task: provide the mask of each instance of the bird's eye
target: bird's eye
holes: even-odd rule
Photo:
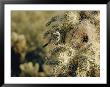
[[[55,35],[57,37],[60,35]]]
[[[82,42],[86,42],[87,44],[88,40],[88,35],[84,35],[82,38]]]

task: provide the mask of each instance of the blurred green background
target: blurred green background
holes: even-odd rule
[[[42,46],[45,42],[44,38],[43,40],[43,35],[46,30],[47,30],[45,26],[45,25],[51,17],[57,15],[61,13],[61,10],[60,12],[58,11],[12,11],[11,14],[11,31],[14,32],[18,33],[19,34],[24,34],[25,36],[29,47],[36,46],[34,47],[38,46]]]

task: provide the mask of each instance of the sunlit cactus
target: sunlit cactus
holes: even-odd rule
[[[77,68],[75,72],[77,77],[86,77],[88,72],[90,69],[92,64],[89,62],[91,61],[96,65],[100,65],[99,60],[99,43],[97,30],[100,28],[96,26],[98,26],[100,21],[99,18],[99,12],[85,11],[79,12],[81,11],[68,11],[63,14],[63,15],[52,17],[51,22],[50,21],[48,22],[49,30],[48,34],[51,33],[50,37],[51,35],[55,34],[53,33],[59,31],[60,35],[59,40],[62,40],[63,37],[63,43],[62,41],[55,45],[53,49],[58,48],[62,47],[64,48],[67,50],[59,51],[55,52],[57,53],[52,54],[53,57],[55,54],[56,59],[61,62],[55,67],[57,68],[53,69],[57,71],[53,72],[57,74],[61,72],[62,72],[62,68],[60,67],[68,66],[71,61],[76,61]],[[68,67],[67,67],[64,69],[68,71]],[[54,50],[51,50],[51,52],[54,52]],[[51,45],[52,45],[52,43],[48,43]],[[72,52],[72,55],[68,55],[71,54]],[[68,47],[69,49],[66,49]],[[68,74],[68,72],[65,73]],[[54,37],[57,38],[59,37]],[[82,16],[82,20],[81,18]],[[59,23],[60,21],[60,25]],[[59,50],[61,50],[60,48]],[[71,49],[73,50],[70,50]],[[61,71],[60,70],[61,68]]]

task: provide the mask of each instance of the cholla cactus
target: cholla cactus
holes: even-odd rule
[[[16,32],[12,32],[11,37],[11,45],[13,46],[17,40],[18,38],[18,34]]]
[[[80,16],[79,11],[68,11],[64,13],[64,20],[65,24],[71,25],[75,25],[79,23]]]
[[[19,76],[39,76],[39,74],[44,75],[38,72],[39,70],[39,64],[36,63],[34,66],[32,62],[28,62],[28,63],[21,64],[20,67],[21,71],[21,75]]]
[[[97,10],[95,14],[95,11],[68,11],[63,14],[59,16],[52,17],[52,19],[45,25],[50,29],[46,32],[47,36],[50,35],[49,39],[53,34],[54,36],[54,33],[58,32],[56,37],[53,38],[54,42],[48,44],[52,45],[50,46],[53,47],[50,52],[51,58],[52,59],[59,61],[59,63],[53,66],[53,76],[76,76],[80,77],[93,76],[100,76],[100,64],[99,59],[100,61],[99,50],[99,33],[96,31],[100,31],[99,24],[100,22],[99,17],[99,13]],[[58,44],[52,44],[56,42]],[[54,50],[57,49],[57,51]],[[94,71],[94,72],[91,71],[95,70]],[[74,66],[74,70],[73,68]],[[73,74],[70,74],[71,73]]]

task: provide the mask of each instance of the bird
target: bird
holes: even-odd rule
[[[56,31],[52,33],[51,34],[48,41],[44,46],[43,44],[43,48],[47,46],[48,44],[52,43],[57,44],[60,40],[61,36],[59,31]]]

